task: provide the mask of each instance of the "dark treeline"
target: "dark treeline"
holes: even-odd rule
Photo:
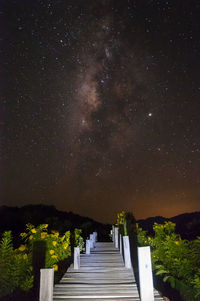
[[[56,230],[60,233],[64,233],[68,230],[72,231],[76,228],[82,229],[82,236],[86,239],[91,232],[98,231],[98,241],[104,241],[109,239],[109,233],[112,226],[108,224],[106,225],[96,221],[88,217],[85,217],[69,212],[60,211],[55,208],[55,206],[39,205],[28,205],[21,207],[16,207],[0,206],[0,234],[7,230],[11,230],[13,235],[15,245],[19,244],[18,243],[18,237],[20,233],[25,231],[27,223],[31,223],[35,226],[42,224],[49,224],[48,230]]]

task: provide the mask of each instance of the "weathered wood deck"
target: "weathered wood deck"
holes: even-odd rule
[[[65,274],[59,284],[55,285],[54,290],[54,294],[53,301],[76,300],[96,300],[100,301],[113,300],[131,300],[138,301],[140,300],[137,287],[132,270],[124,267],[123,260],[118,250],[115,248],[113,243],[100,243],[96,243],[96,248],[92,249],[90,255],[81,254],[81,258],[80,269],[74,270],[72,264]],[[155,300],[163,300],[155,290]]]

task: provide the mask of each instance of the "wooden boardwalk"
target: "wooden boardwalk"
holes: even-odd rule
[[[118,250],[114,247],[113,243],[103,243],[97,242],[95,248],[91,250],[91,255],[81,254],[81,258],[80,269],[76,270],[73,269],[73,265],[72,264],[61,280],[59,284],[55,285],[54,290],[54,294],[53,301],[70,300],[96,300],[100,301],[113,300],[131,300],[138,301],[140,300],[137,287],[132,270],[124,267],[123,260]],[[163,300],[155,290],[155,300]]]

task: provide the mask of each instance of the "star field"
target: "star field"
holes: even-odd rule
[[[132,211],[137,218],[159,215],[170,216],[185,212],[200,210],[200,67],[200,23],[199,19],[200,7],[198,1],[132,1],[128,0],[68,1],[61,0],[57,1],[15,1],[7,0],[0,3],[0,14],[2,21],[0,58],[2,63],[1,80],[2,91],[1,96],[1,180],[2,186],[1,203],[9,205],[23,205],[27,203],[40,203],[53,204],[59,209],[90,216],[102,221],[110,222],[121,209]]]

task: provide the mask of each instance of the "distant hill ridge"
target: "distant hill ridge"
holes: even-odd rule
[[[12,217],[17,218],[15,214],[23,214],[23,221],[31,223],[35,220],[39,223],[44,223],[44,219],[47,217],[57,217],[61,219],[64,219],[75,220],[79,223],[81,223],[85,221],[90,221],[95,222],[94,220],[88,217],[84,217],[79,215],[72,212],[67,212],[58,210],[55,206],[51,205],[45,205],[41,204],[33,205],[29,204],[31,205],[27,205],[20,207],[13,207],[2,205],[4,206],[0,206],[0,224],[2,224],[2,219],[9,223],[12,222],[8,220],[8,216],[10,215]],[[19,215],[18,218],[20,219]]]
[[[36,226],[42,223],[47,223],[51,229],[57,230],[61,232],[67,229],[71,230],[75,228],[82,228],[85,233],[93,231],[99,229],[99,232],[109,231],[111,225],[105,225],[92,219],[88,217],[84,217],[74,213],[61,211],[54,206],[38,204],[39,205],[27,205],[20,207],[0,206],[0,231],[1,233],[6,230],[12,230],[14,234],[18,234],[20,232],[24,232],[26,223],[31,223]],[[136,221],[144,230],[148,231],[149,234],[153,234],[153,225],[155,222],[159,223],[163,223],[166,221],[173,221],[176,225],[176,232],[180,234],[183,239],[194,239],[198,236],[200,236],[200,211],[198,212],[186,213],[175,216],[170,218],[166,218],[161,216],[150,217],[145,219],[140,219]]]
[[[186,213],[178,215],[175,216],[170,218],[166,218],[161,216],[151,217],[144,219],[137,220],[137,222],[142,229],[149,232],[151,234],[153,234],[153,225],[155,222],[159,224],[161,224],[165,222],[166,221],[171,221],[176,224],[176,232],[180,234],[183,239],[187,239],[190,240],[194,239],[198,236],[200,236],[200,211],[196,212],[188,213]]]

